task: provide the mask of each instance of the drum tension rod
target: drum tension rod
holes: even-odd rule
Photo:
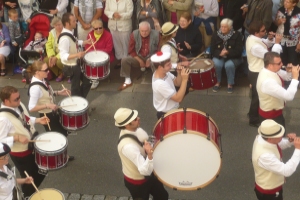
[[[203,84],[200,68],[198,72],[199,74],[199,76],[201,83],[202,88],[204,84]]]
[[[209,115],[210,114],[206,113],[207,125],[207,140],[210,140],[210,136],[209,123]]]
[[[184,121],[183,134],[186,134],[187,133],[186,124],[186,109],[188,108],[184,107],[183,109],[184,113]]]
[[[164,126],[164,113],[161,117],[161,123],[162,121],[161,126],[163,127],[159,130],[161,130],[160,137],[160,138],[161,143],[164,139],[163,137],[164,129],[163,131],[164,127],[163,124]]]

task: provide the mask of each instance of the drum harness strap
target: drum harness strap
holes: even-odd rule
[[[62,36],[66,36],[70,37],[77,45],[77,40],[73,34],[66,32],[64,32],[60,34],[57,41],[57,44],[59,44],[59,41]]]
[[[45,84],[41,82],[33,82],[29,84],[27,95],[30,96],[30,93],[29,92],[31,87],[35,85],[39,85],[40,86],[44,89],[49,92],[49,96],[52,96],[53,103],[55,103],[55,97],[56,95],[49,83],[50,82],[46,79],[43,80],[45,80]]]
[[[120,143],[122,139],[126,138],[130,138],[134,140],[142,147],[143,147],[143,143],[139,141],[137,137],[134,135],[129,134],[125,134],[121,136],[118,141],[118,145]]]

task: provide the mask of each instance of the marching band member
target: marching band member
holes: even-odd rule
[[[29,103],[28,107],[30,112],[39,112],[41,118],[45,114],[50,119],[49,126],[47,124],[43,126],[47,132],[52,131],[57,132],[63,134],[66,138],[68,135],[68,130],[64,129],[59,120],[59,117],[57,113],[58,106],[54,103],[55,99],[55,96],[67,96],[71,93],[69,90],[65,89],[58,91],[54,91],[46,79],[48,75],[49,69],[47,63],[40,61],[36,61],[25,70],[33,75],[28,91],[29,97]],[[67,160],[72,161],[75,159],[74,156],[69,156]],[[51,131],[49,128],[50,125]]]
[[[280,69],[283,64],[279,54],[275,52],[267,52],[264,56],[264,62],[265,66],[259,73],[256,85],[259,99],[259,117],[261,122],[266,119],[271,119],[285,127],[285,120],[282,111],[285,105],[285,101],[289,101],[293,100],[296,93],[299,82],[298,80],[299,74],[299,66],[288,66],[285,71]],[[289,81],[292,79],[291,83],[287,89],[285,89],[283,84],[283,80]]]
[[[81,71],[81,67],[78,63],[78,59],[82,58],[85,54],[84,50],[83,52],[78,52],[78,45],[82,46],[86,44],[91,44],[91,40],[86,40],[84,41],[76,39],[73,34],[73,31],[76,27],[76,21],[74,15],[70,13],[65,13],[62,18],[62,22],[64,27],[58,39],[58,43],[61,61],[64,65],[63,72],[65,75],[70,76],[71,82],[71,91],[72,95],[76,96],[80,96],[86,98],[91,87],[91,83],[89,79],[85,77]]]
[[[178,63],[177,68],[177,77],[174,76],[170,71],[172,67],[171,61],[171,57],[170,53],[166,52],[159,52],[150,57],[155,69],[156,69],[152,77],[153,101],[154,106],[157,111],[157,117],[158,119],[162,116],[167,112],[173,109],[177,109],[179,107],[179,103],[183,100],[185,93],[190,71],[189,69],[185,69],[183,66]],[[175,87],[175,86],[180,87],[177,93]]]
[[[124,177],[124,182],[126,187],[129,191],[133,199],[148,200],[150,193],[155,200],[168,200],[168,194],[163,185],[156,177],[153,173],[153,151],[152,147],[150,143],[146,141],[148,138],[148,134],[140,127],[140,119],[138,116],[138,111],[125,108],[119,108],[116,112],[114,116],[115,121],[115,125],[121,129],[118,145],[118,151],[120,158],[122,162],[122,166]]]
[[[252,90],[251,102],[248,114],[249,116],[249,125],[251,126],[258,127],[260,124],[259,116],[258,112],[259,104],[258,94],[256,89],[256,85],[258,74],[264,66],[263,62],[264,54],[268,52],[268,48],[272,47],[272,51],[274,51],[280,54],[282,48],[279,43],[280,43],[282,36],[277,34],[276,35],[275,40],[272,34],[269,34],[267,39],[263,39],[266,35],[266,28],[262,21],[253,21],[249,26],[249,32],[251,35],[247,38],[246,43],[246,49],[248,64],[249,69],[248,76],[249,81],[252,86],[251,90]]]
[[[0,141],[7,144],[11,146],[11,150],[10,155],[12,160],[19,172],[21,177],[25,178],[26,176],[24,172],[25,171],[32,176],[34,180],[37,187],[41,184],[45,177],[45,175],[38,173],[39,168],[35,162],[35,156],[33,153],[33,149],[32,145],[29,145],[29,140],[37,133],[34,127],[34,123],[47,124],[50,118],[45,117],[37,118],[29,116],[28,112],[25,106],[21,103],[20,99],[20,95],[19,91],[15,88],[11,86],[5,86],[0,93],[0,97],[2,101],[0,112]],[[24,194],[24,197],[29,197],[35,192],[35,188],[31,185],[22,185],[22,190]]]
[[[11,151],[10,147],[6,144],[4,143],[0,143],[0,199],[11,200],[15,199],[13,193],[13,189],[18,186],[16,186],[16,182],[18,184],[31,184],[31,181],[33,181],[33,177],[20,178],[16,178],[13,172],[8,168],[9,158],[9,154]],[[19,196],[21,191],[16,190],[19,192]]]

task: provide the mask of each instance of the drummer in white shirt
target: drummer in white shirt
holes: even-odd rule
[[[183,65],[177,64],[177,77],[174,76],[170,71],[172,67],[171,60],[170,61],[171,55],[167,52],[159,52],[151,56],[151,61],[156,69],[153,75],[152,80],[153,98],[153,102],[154,106],[157,111],[157,117],[158,119],[164,115],[167,112],[171,110],[179,108],[179,103],[183,100],[185,93],[190,71],[189,69],[185,69]],[[176,91],[175,86],[180,87],[178,91]]]
[[[256,85],[259,99],[259,118],[261,122],[267,119],[271,119],[285,127],[285,120],[283,114],[283,110],[286,101],[292,101],[297,91],[297,88],[299,83],[298,79],[299,75],[299,66],[292,66],[292,64],[287,65],[286,71],[281,69],[282,65],[283,65],[279,54],[275,52],[267,52],[264,57],[264,64],[265,66],[259,73]],[[287,89],[284,88],[284,81],[289,81],[292,80],[291,83]]]
[[[11,150],[9,146],[8,145],[4,143],[0,143],[0,173],[1,171],[0,180],[0,199],[9,200],[13,200],[13,190],[16,186],[16,182],[18,184],[31,184],[31,181],[33,181],[33,177],[19,178],[17,180],[14,174],[7,166],[9,163],[9,154]],[[4,177],[7,176],[7,178]]]

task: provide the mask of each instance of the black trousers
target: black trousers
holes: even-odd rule
[[[68,135],[68,134],[67,130],[64,129],[61,124],[59,120],[59,115],[55,112],[49,112],[51,113],[46,113],[46,115],[50,120],[49,124],[51,129],[51,131],[57,132],[63,134],[66,138]],[[46,124],[47,125],[43,125],[46,131],[48,132],[50,131],[48,125]],[[45,115],[40,113],[40,117],[42,117]]]
[[[84,76],[84,75],[81,70],[81,67],[78,65],[72,67],[72,72],[74,73],[70,76],[71,82],[71,92],[72,96],[80,96],[84,98],[86,98],[90,90],[92,84],[90,80]]]
[[[129,191],[133,199],[134,200],[149,200],[149,196],[150,194],[153,196],[153,200],[168,200],[168,193],[165,189],[162,183],[152,174],[146,182],[140,185],[135,185],[131,183],[127,182],[124,178],[124,182],[126,187]]]
[[[256,194],[258,200],[283,200],[283,190],[281,190],[276,194],[264,194],[260,193],[256,188],[254,190]]]
[[[249,123],[251,123],[255,124],[260,122],[259,119],[258,108],[259,110],[259,101],[258,94],[256,88],[257,81],[258,75],[258,73],[249,71],[248,73],[248,77],[249,81],[252,86],[251,91],[252,89],[251,105],[250,103],[249,114]]]
[[[287,47],[285,44],[283,47],[282,45],[282,53],[280,54],[282,61],[283,65],[287,66],[288,63],[292,63],[295,67],[298,63],[298,53],[295,51],[296,47],[296,46]]]
[[[12,156],[11,154],[11,159],[18,170],[22,178],[26,178],[26,174],[23,172],[26,171],[30,177],[31,175],[32,177],[36,186],[39,187],[43,180],[44,180],[45,176],[38,173],[39,168],[35,162],[35,158],[34,154],[31,154],[24,157],[20,157]],[[22,184],[22,190],[24,194],[24,197],[29,197],[34,193],[36,192],[35,188],[31,185],[33,184]]]
[[[283,115],[281,115],[275,118],[272,118],[272,120],[273,120],[284,127],[285,127],[285,119]],[[267,119],[268,118],[265,118],[259,115],[260,122],[261,122]]]
[[[158,111],[156,115],[157,115],[157,119],[159,119],[166,113],[164,112],[160,112]]]

